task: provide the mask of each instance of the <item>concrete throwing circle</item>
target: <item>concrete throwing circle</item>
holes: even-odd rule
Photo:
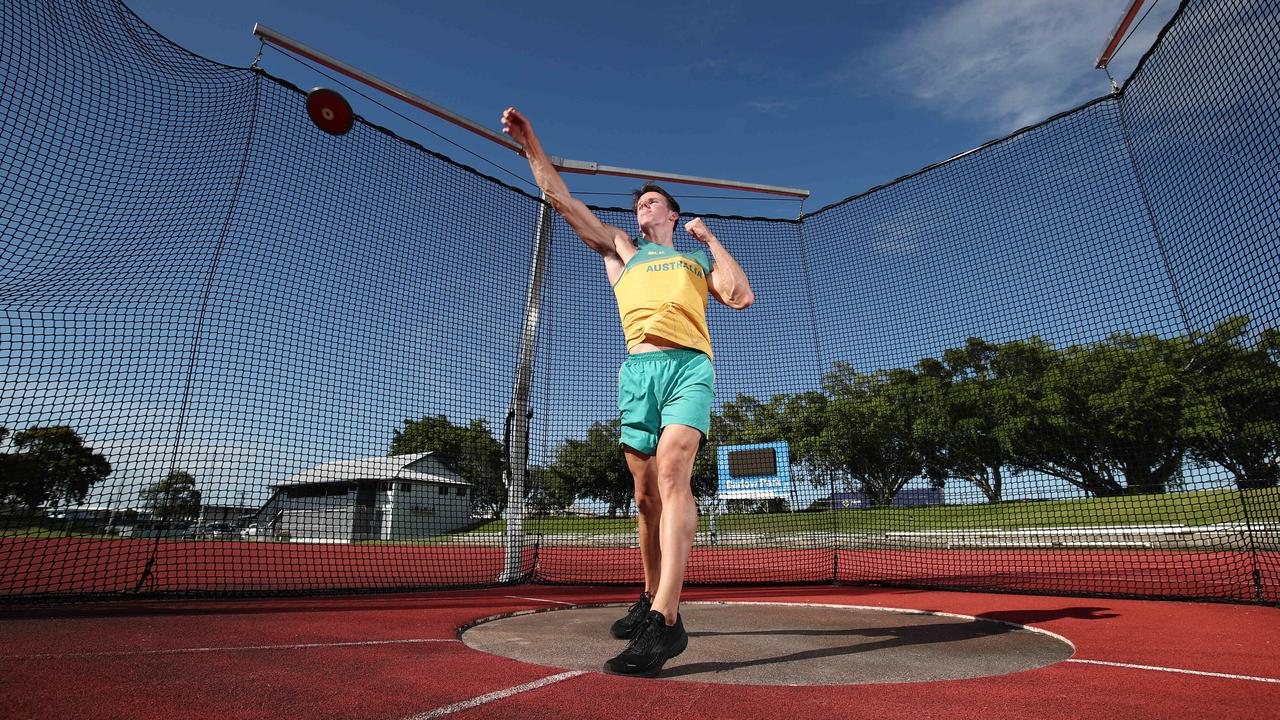
[[[667,663],[658,679],[753,685],[835,685],[940,681],[991,676],[1034,669],[1068,659],[1075,649],[1067,639],[1045,631],[975,617],[901,609],[809,604],[728,602],[685,602],[681,607],[690,641],[685,652]],[[567,669],[602,671],[604,661],[622,651],[627,644],[609,635],[610,624],[626,612],[626,604],[528,612],[482,621],[462,631],[461,640],[472,649],[535,664]]]

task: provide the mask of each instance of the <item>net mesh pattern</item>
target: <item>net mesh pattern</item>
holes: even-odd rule
[[[166,595],[375,591],[533,582],[637,584],[643,580],[631,479],[618,443],[617,372],[627,352],[603,264],[541,200],[360,119],[346,136],[328,136],[308,120],[303,91],[259,70],[223,66],[176,47],[113,0],[60,3],[7,0],[0,50],[0,536],[0,598],[8,600]],[[710,303],[717,390],[710,435],[693,468],[699,523],[686,581],[699,584],[831,582],[1070,594],[1280,603],[1280,93],[1271,70],[1280,54],[1280,5],[1272,1],[1185,2],[1123,90],[940,164],[796,219],[705,217],[750,277],[757,301],[745,312]],[[599,207],[602,221],[636,232],[631,209]],[[733,459],[764,447],[776,465],[747,470]]]

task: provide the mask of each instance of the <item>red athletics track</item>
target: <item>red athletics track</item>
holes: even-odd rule
[[[447,717],[459,720],[545,718],[644,720],[659,717],[713,720],[871,718],[943,718],[950,720],[1121,718],[1275,718],[1280,707],[1280,609],[1259,606],[912,591],[829,586],[755,589],[693,588],[685,599],[831,603],[941,611],[1036,626],[1063,635],[1077,647],[1072,659],[1030,671],[994,677],[943,682],[815,687],[737,686],[676,681],[624,679],[591,672],[564,677],[561,670],[478,653],[457,640],[457,627],[482,617],[567,603],[627,602],[634,590],[528,585],[484,590],[355,597],[217,601],[141,601],[8,609],[0,613],[0,690],[5,718],[210,718],[367,718],[371,720]]]
[[[256,592],[478,585],[493,584],[503,571],[503,550],[495,547],[303,544],[299,543],[58,538],[4,538],[0,540],[0,595],[105,594],[207,592]],[[1038,592],[1195,597],[1280,603],[1280,573],[1262,572],[1260,588],[1254,585],[1251,572],[1257,556],[1269,567],[1280,567],[1280,553],[1248,553],[1228,551],[1122,550],[914,550],[730,549],[698,547],[689,558],[689,583],[831,582],[927,585],[979,590],[1011,589]],[[544,547],[536,550],[536,578],[553,583],[641,582],[638,549],[619,548]],[[523,570],[534,571],[535,548],[528,546]],[[148,561],[155,555],[150,574],[139,588]]]

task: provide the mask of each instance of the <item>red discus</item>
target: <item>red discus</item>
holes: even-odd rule
[[[334,135],[341,135],[346,133],[352,128],[354,121],[354,115],[350,106],[344,98],[337,92],[326,88],[318,87],[308,93],[306,100],[306,106],[309,117],[318,128],[327,133]]]

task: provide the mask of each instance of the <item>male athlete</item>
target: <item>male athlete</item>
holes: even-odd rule
[[[697,528],[697,511],[690,483],[695,456],[709,431],[714,379],[711,344],[706,322],[707,290],[721,303],[735,309],[746,309],[755,299],[742,269],[699,217],[684,225],[686,232],[707,248],[685,253],[675,250],[673,236],[680,217],[678,204],[664,189],[649,182],[634,193],[633,205],[642,237],[633,240],[621,229],[603,224],[581,201],[573,198],[542,147],[528,120],[512,107],[503,113],[504,132],[522,146],[536,181],[545,196],[587,246],[601,256],[616,297],[629,355],[618,373],[622,447],[634,481],[645,590],[626,615],[610,628],[614,637],[631,640],[625,651],[605,663],[606,672],[651,678],[689,642],[678,609],[686,566]]]

